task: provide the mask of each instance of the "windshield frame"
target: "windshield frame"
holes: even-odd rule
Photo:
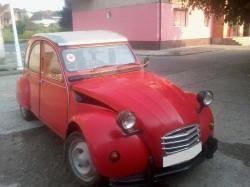
[[[87,44],[82,45],[64,46],[60,47],[60,54],[63,68],[67,76],[82,75],[88,75],[90,78],[92,74],[94,78],[96,75],[96,74],[100,75],[103,73],[108,74],[109,71],[110,73],[111,74],[115,74],[116,70],[118,74],[119,73],[122,73],[122,70],[125,70],[126,73],[128,69],[131,69],[131,71],[133,71],[132,68],[129,68],[129,66],[133,66],[136,67],[141,70],[143,69],[139,60],[132,49],[129,43],[125,42],[114,42],[116,43],[111,43],[95,44],[91,44],[85,45]],[[64,59],[62,54],[65,49],[69,49],[86,48],[94,47],[109,46],[113,46],[116,45],[126,45],[130,51],[135,61],[134,63],[127,64],[115,65],[107,67],[99,67],[85,70],[73,71],[68,71],[66,67]],[[118,68],[121,67],[122,65],[122,68]]]

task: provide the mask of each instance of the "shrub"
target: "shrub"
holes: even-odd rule
[[[11,29],[8,27],[4,29],[3,30],[3,38],[4,42],[10,42],[14,40],[13,34]]]

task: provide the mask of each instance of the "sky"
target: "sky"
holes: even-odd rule
[[[12,2],[12,6],[15,8],[25,8],[27,10],[32,12],[42,10],[61,10],[64,5],[64,0],[0,0],[0,4],[9,4],[9,2]]]

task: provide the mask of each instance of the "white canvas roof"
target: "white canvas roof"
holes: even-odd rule
[[[67,32],[47,33],[42,33],[34,35],[34,36],[43,37],[47,38],[60,46],[78,45],[85,44],[98,44],[105,43],[122,42],[127,41],[127,39],[121,35],[117,33],[109,31],[99,30],[95,30],[97,31],[81,31]]]

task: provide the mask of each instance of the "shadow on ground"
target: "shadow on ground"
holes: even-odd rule
[[[40,127],[38,128],[8,135],[4,135],[0,136],[1,147],[0,148],[0,164],[1,162],[0,171],[0,186],[10,187],[29,186],[60,186],[75,187],[79,186],[66,168],[63,156],[63,141],[47,128],[45,127]],[[154,187],[159,187],[163,185],[154,185]],[[166,183],[163,187],[167,187]]]
[[[1,152],[0,161],[1,165],[0,170],[0,181],[1,181],[0,185],[13,186],[32,186],[35,184],[38,186],[77,186],[77,185],[69,174],[64,164],[63,157],[63,141],[59,138],[52,132],[46,128],[41,127],[36,129],[30,130],[20,133],[13,134],[9,136],[0,136],[1,147],[0,148],[0,154]],[[6,180],[9,183],[5,183]]]

